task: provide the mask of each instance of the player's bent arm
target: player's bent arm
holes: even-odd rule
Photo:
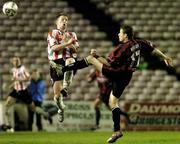
[[[77,53],[79,46],[80,45],[76,42],[75,44],[72,44],[72,47],[75,53]]]
[[[25,71],[24,73],[24,77],[19,81],[29,81],[30,80],[30,76],[29,72]]]
[[[31,80],[30,79],[30,77],[27,77],[23,78],[15,78],[11,81],[18,81],[23,82]]]
[[[29,73],[25,73],[23,78],[17,78],[13,77],[12,80],[13,81],[19,81],[21,82],[25,81],[29,81],[30,80],[30,76]]]
[[[70,45],[67,43],[63,44],[58,44],[54,45],[51,47],[52,51],[55,51],[53,52],[58,51],[59,51],[63,49],[68,46]]]
[[[171,58],[160,51],[159,49],[155,48],[152,52],[153,55],[155,55],[161,59],[164,60],[165,64],[168,66],[169,66],[173,67],[172,60]]]
[[[157,56],[161,59],[165,59],[167,56],[160,51],[159,49],[155,48],[152,52],[152,54]]]
[[[56,44],[51,47],[52,51],[55,51],[53,52],[58,51],[59,51],[67,47],[68,46],[72,45],[74,43],[74,39],[73,38],[71,39],[67,42],[62,44]]]

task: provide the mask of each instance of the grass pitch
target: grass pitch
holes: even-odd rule
[[[110,132],[25,132],[5,133],[1,132],[0,135],[0,144],[104,144],[108,143],[106,141],[111,134]],[[180,144],[180,133],[178,132],[174,132],[166,131],[168,132],[163,131],[157,132],[149,132],[143,131],[145,132],[125,132],[123,137],[118,140],[115,144]]]

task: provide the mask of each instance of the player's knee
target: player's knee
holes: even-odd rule
[[[110,109],[113,109],[114,106],[110,101],[109,104]]]
[[[5,107],[8,107],[9,106],[9,102],[6,102],[5,105]]]
[[[57,99],[60,97],[60,94],[55,93],[54,98]]]
[[[65,65],[67,65],[71,64],[75,62],[75,59],[73,58],[68,58],[67,60],[66,58]]]
[[[54,96],[54,101],[57,101],[59,99],[60,95],[60,93],[57,94],[56,92]]]
[[[12,102],[9,100],[7,100],[5,104],[5,107],[10,107]]]
[[[117,101],[113,99],[114,100],[110,99],[109,102],[109,106],[112,110],[113,108],[118,106],[118,102]]]

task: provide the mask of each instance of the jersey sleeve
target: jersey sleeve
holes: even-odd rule
[[[58,41],[56,37],[56,32],[54,31],[52,31],[48,33],[47,41],[49,46],[51,47],[56,44],[58,44]]]
[[[157,46],[150,41],[144,40],[142,40],[140,41],[141,45],[141,51],[144,53],[151,53],[155,48]]]
[[[72,32],[72,37],[77,41],[78,41],[77,36],[75,32]]]

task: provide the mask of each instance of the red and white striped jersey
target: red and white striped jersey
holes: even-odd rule
[[[51,60],[56,60],[61,58],[65,59],[70,57],[74,57],[75,54],[76,56],[76,52],[71,48],[67,47],[64,49],[59,51],[53,52],[55,51],[52,51],[51,47],[54,45],[58,44],[62,44],[64,43],[63,36],[64,35],[68,35],[66,36],[71,37],[75,39],[76,40],[75,44],[73,44],[75,48],[79,47],[79,46],[76,34],[75,32],[66,32],[62,34],[62,32],[61,31],[57,29],[53,29],[52,31],[48,33],[47,41],[48,43],[48,48],[47,46],[48,52],[48,59]]]
[[[17,68],[13,67],[15,68],[12,68],[13,79],[15,79],[14,84],[14,89],[18,91],[23,90],[27,88],[27,82],[23,81],[20,81],[25,79],[25,78],[30,76],[29,72],[26,70],[25,66],[21,65],[21,66]]]

